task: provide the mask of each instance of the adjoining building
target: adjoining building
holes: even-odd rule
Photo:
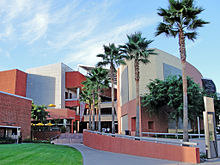
[[[26,80],[27,74],[19,70],[15,69],[14,70],[2,71],[0,73],[0,137],[9,137],[15,139],[19,139],[17,138],[22,137],[22,139],[27,139],[31,137],[30,133],[31,127],[31,108],[32,100],[26,97]]]
[[[117,109],[118,125],[119,133],[125,133],[125,130],[130,130],[132,135],[136,134],[135,133],[136,127],[136,99],[135,82],[134,75],[135,77],[134,68],[134,61],[128,61],[126,65],[122,65],[118,70],[117,99]],[[158,79],[164,80],[166,78],[171,75],[182,75],[182,66],[179,58],[176,57],[158,49],[154,49],[157,55],[152,55],[149,57],[150,63],[146,64],[140,64],[140,76],[139,89],[140,97],[144,95],[147,91],[147,86],[151,80]],[[175,125],[174,121],[168,119],[165,114],[153,115],[149,115],[145,108],[140,107],[140,132],[166,132],[170,129],[175,129]],[[197,83],[202,87],[202,82],[201,80],[202,76],[200,72],[193,66],[187,62],[186,70],[186,74],[190,77]],[[182,129],[181,119],[179,122],[179,128]]]
[[[52,64],[44,66],[33,68],[28,69],[26,73],[16,69],[8,71],[4,71],[0,72],[0,90],[6,92],[19,95],[25,97],[31,98],[36,105],[44,105],[48,106],[49,115],[47,118],[47,122],[51,123],[56,126],[60,128],[65,127],[66,132],[82,132],[82,130],[88,128],[89,122],[89,113],[88,109],[80,110],[80,93],[82,89],[82,82],[86,80],[86,78],[83,74],[78,71],[74,71],[73,69],[66,65],[62,63]],[[101,96],[103,101],[101,105],[101,123],[103,128],[111,128],[111,88],[104,90]],[[98,120],[97,112],[95,112],[96,116],[95,118],[96,124]],[[35,121],[32,121],[35,125],[39,122]],[[115,88],[115,100],[117,92]],[[117,122],[117,117],[115,117],[115,121]],[[84,70],[89,71],[84,68]]]
[[[57,124],[60,127],[64,126],[67,132],[81,132],[83,129],[88,128],[89,117],[89,113],[88,109],[80,110],[80,93],[82,89],[82,81],[86,80],[86,76],[62,63],[58,63],[40,67],[28,69],[27,73],[17,70],[4,71],[0,72],[0,91],[6,92],[28,98],[32,99],[35,104],[40,105],[53,105],[53,107],[48,107],[49,117],[46,119],[53,124]],[[135,99],[136,95],[135,90],[134,67],[134,61],[130,61],[125,65],[120,66],[117,73],[117,79],[115,78],[115,98],[115,117],[116,129],[119,133],[123,133],[127,130],[130,130],[133,136],[136,128],[136,116]],[[179,58],[171,55],[158,49],[155,49],[157,55],[153,55],[149,57],[150,62],[146,65],[140,63],[140,97],[147,92],[146,86],[151,80],[158,79],[164,79],[170,75],[181,75],[181,71],[182,67]],[[171,121],[163,114],[150,116],[144,109],[143,107],[140,107],[141,111],[140,116],[140,132],[167,132],[169,128],[175,128],[175,123]],[[101,105],[101,124],[102,128],[111,128],[112,115],[111,112],[111,88],[106,88],[101,95],[102,104]],[[187,75],[193,78],[193,80],[201,86],[203,81],[201,81],[202,75],[195,67],[188,63],[187,64]],[[90,66],[80,65],[79,67],[88,73],[94,67]],[[97,127],[98,116],[96,112],[95,122]],[[180,119],[179,128],[182,127]],[[17,125],[22,130],[22,126]],[[16,111],[16,114],[21,114]],[[3,117],[5,116],[1,116],[0,121]],[[15,112],[12,109],[11,112]]]

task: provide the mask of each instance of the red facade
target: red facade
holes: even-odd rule
[[[60,119],[73,119],[75,121],[80,119],[79,115],[76,115],[76,112],[74,110],[66,109],[48,109],[45,111],[49,112],[49,117],[47,117],[47,120]]]
[[[66,72],[65,75],[65,87],[68,88],[76,88],[84,86],[80,83],[86,80],[86,77],[84,75],[77,71],[72,71],[74,72]]]
[[[27,75],[26,73],[16,69],[12,69],[14,70],[2,71],[0,73],[0,91],[1,91],[17,95],[24,96],[25,98],[26,94],[26,87]]]
[[[75,107],[80,106],[80,104],[79,100],[66,100],[65,103],[65,107]]]
[[[25,139],[30,138],[31,124],[31,111],[32,101],[21,97],[12,95],[5,93],[0,92],[0,125],[7,126],[14,126],[21,127],[22,139]]]

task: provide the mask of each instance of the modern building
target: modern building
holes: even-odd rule
[[[64,126],[67,132],[82,132],[83,129],[88,128],[89,118],[89,113],[88,109],[80,110],[80,93],[82,89],[82,82],[86,80],[86,78],[83,74],[78,71],[74,71],[73,69],[66,65],[62,63],[58,63],[34,68],[27,69],[26,73],[16,69],[15,70],[5,71],[0,72],[0,90],[21,96],[31,98],[36,105],[44,105],[49,106],[47,110],[49,114],[47,121],[61,128]],[[102,94],[101,114],[101,122],[103,128],[111,128],[111,122],[112,118],[111,111],[111,88],[104,90]],[[84,70],[84,71],[88,72],[88,66],[81,66]],[[95,112],[96,116],[95,118],[96,124],[98,120],[97,112]],[[115,88],[115,100],[117,92]],[[117,124],[117,118],[115,115],[115,120]],[[33,122],[36,124],[38,122]]]
[[[59,125],[60,127],[64,126],[68,132],[79,132],[88,127],[89,117],[89,113],[88,109],[80,110],[80,93],[82,89],[82,81],[86,80],[85,75],[77,71],[62,63],[58,63],[29,69],[25,72],[17,70],[4,71],[0,72],[0,91],[11,93],[11,94],[29,98],[33,100],[36,105],[51,105],[54,107],[49,107],[47,111],[49,112],[48,122]],[[126,65],[122,65],[118,70],[115,80],[115,123],[119,133],[123,133],[127,130],[130,130],[133,136],[136,128],[136,114],[135,101],[136,95],[135,90],[134,67],[134,61],[128,61]],[[146,65],[140,63],[140,87],[139,92],[141,96],[147,92],[146,86],[151,80],[158,79],[162,80],[171,75],[181,75],[181,70],[182,68],[180,60],[176,57],[158,49],[155,49],[157,55],[153,55],[149,57],[150,62]],[[167,118],[164,114],[150,116],[143,107],[140,107],[141,111],[140,116],[140,132],[166,132],[171,128],[175,128],[175,123]],[[109,88],[104,90],[101,96],[102,103],[101,106],[101,124],[102,128],[111,128],[112,115],[111,114],[111,88]],[[200,85],[202,85],[202,75],[195,67],[188,63],[187,64],[187,75],[193,78],[194,81]],[[93,67],[91,66],[79,65],[79,68],[84,70],[87,74]],[[95,121],[98,122],[98,113],[96,113]],[[182,127],[180,119],[179,127]]]
[[[134,68],[134,61],[128,61],[126,65],[122,65],[118,70],[117,99],[118,105],[117,109],[118,125],[119,133],[123,133],[127,130],[130,130],[132,135],[134,135],[136,128],[136,91],[135,82],[134,75],[135,77]],[[181,71],[182,67],[181,64],[180,59],[172,55],[158,49],[154,49],[157,55],[152,55],[149,57],[150,63],[146,64],[140,64],[140,80],[139,85],[140,85],[139,89],[140,97],[144,95],[147,91],[146,85],[150,83],[151,80],[158,79],[164,80],[166,78],[170,75],[181,75]],[[175,124],[172,120],[168,120],[165,114],[153,115],[149,115],[149,114],[144,107],[140,107],[140,132],[166,132],[170,129],[175,129]],[[197,83],[201,86],[202,82],[201,80],[202,76],[200,72],[192,65],[189,63],[187,63],[186,70],[186,74],[190,77]],[[181,121],[179,123],[179,128],[182,128]]]
[[[15,69],[14,70],[2,71],[0,73],[0,137],[10,137],[16,139],[21,135],[22,139],[26,139],[30,138],[31,122],[31,109],[32,99],[27,98],[26,95],[26,82],[27,74],[19,70]]]

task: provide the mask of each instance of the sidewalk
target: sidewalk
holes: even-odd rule
[[[78,150],[82,153],[84,165],[188,165],[188,163],[186,163],[171,161],[166,160],[149,158],[143,157],[134,156],[123,154],[114,153],[97,150],[93,149],[83,145],[84,144],[67,144],[67,145],[77,149]]]
[[[72,135],[66,134],[62,134],[59,139],[58,139],[53,143],[60,145],[66,145],[75,148],[80,151],[83,157],[83,164],[86,165],[190,165],[190,163],[187,163],[172,161],[160,159],[156,159],[152,158],[135,156],[124,154],[115,153],[98,150],[91,148],[88,147],[82,144],[82,134],[76,134]],[[212,159],[200,164],[201,165],[220,165],[220,158],[216,158],[218,159]],[[202,140],[198,142],[198,139],[194,139],[193,141],[195,141],[199,144],[200,150],[204,151],[204,145]]]

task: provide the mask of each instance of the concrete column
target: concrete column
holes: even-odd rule
[[[78,116],[80,112],[78,111],[80,111],[79,106],[76,108],[76,113]]]
[[[77,88],[77,99],[79,99],[80,88]]]
[[[66,129],[66,127],[67,119],[63,119],[63,124]]]
[[[77,122],[77,133],[79,133],[79,128],[80,124],[79,126],[80,122],[78,120]]]
[[[74,133],[73,126],[74,120],[72,118],[71,123],[71,133]]]

